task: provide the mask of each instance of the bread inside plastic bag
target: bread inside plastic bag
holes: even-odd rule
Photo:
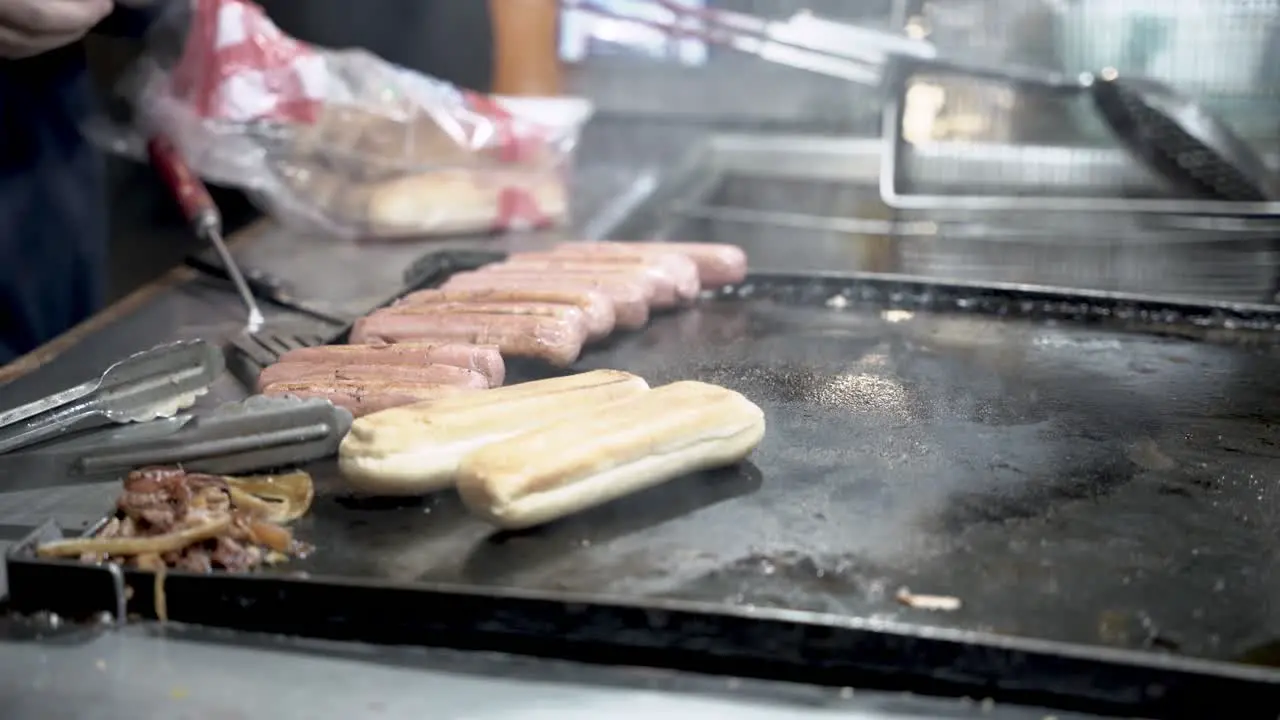
[[[171,14],[184,22],[159,23],[131,80],[140,134],[164,134],[177,146],[194,170],[213,181],[246,189],[281,221],[302,224],[344,237],[391,237],[495,231],[554,225],[568,218],[567,178],[580,129],[590,115],[590,103],[574,98],[503,99],[475,94],[390,64],[365,51],[319,49],[284,35],[257,5],[245,0],[177,0]]]

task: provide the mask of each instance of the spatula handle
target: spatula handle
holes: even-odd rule
[[[151,138],[146,145],[150,163],[169,189],[183,214],[198,235],[206,239],[209,232],[221,233],[221,215],[205,184],[192,170],[173,144],[166,137],[157,135]]]

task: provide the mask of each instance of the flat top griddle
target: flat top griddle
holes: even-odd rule
[[[1263,600],[1280,591],[1280,491],[1273,490],[1280,414],[1280,364],[1269,351],[1048,322],[955,314],[912,314],[844,304],[839,281],[830,281],[830,295],[780,278],[654,321],[648,329],[587,352],[575,369],[620,368],[642,375],[654,385],[692,377],[738,390],[765,408],[769,432],[749,463],[739,468],[690,477],[535,531],[501,535],[467,516],[450,492],[407,504],[322,501],[298,528],[322,550],[293,570],[407,582],[428,581],[629,597],[671,597],[732,605],[780,607],[1093,644],[1156,649],[1227,660],[1280,635],[1280,620]],[[900,588],[960,598],[956,613],[905,608],[894,599]],[[512,382],[547,374],[516,364]]]
[[[320,492],[311,514],[297,523],[297,535],[317,545],[317,553],[278,571],[298,585],[342,577],[345,597],[389,618],[401,608],[424,607],[414,588],[456,588],[499,599],[508,591],[536,596],[611,599],[641,606],[684,600],[746,618],[769,607],[857,620],[864,632],[883,622],[906,627],[1070,643],[1102,658],[1114,648],[1212,660],[1257,661],[1280,633],[1280,616],[1269,600],[1280,591],[1280,492],[1275,489],[1280,361],[1274,341],[1279,314],[1259,306],[1204,307],[1107,296],[1070,296],[1028,288],[939,285],[892,277],[759,275],[680,312],[657,316],[646,330],[618,337],[587,352],[572,371],[612,367],[641,374],[653,385],[694,378],[737,389],[765,409],[769,432],[748,464],[691,476],[543,528],[516,534],[498,533],[468,516],[450,492],[415,501],[359,501],[343,495],[332,463],[312,468]],[[244,602],[224,577],[213,576],[168,591],[171,615],[179,598],[243,609],[235,619],[192,610],[202,620],[260,628],[277,626],[251,618],[256,610],[275,618],[306,616],[333,629],[349,621],[302,608],[320,598],[312,592]],[[901,588],[960,599],[954,613],[907,608],[895,596]],[[558,623],[520,617],[521,635],[555,635]],[[512,362],[510,383],[549,375],[544,366]],[[10,558],[15,598],[36,578]],[[977,682],[990,682],[999,667],[969,667]],[[1278,680],[1264,671],[1252,679],[1274,689]]]

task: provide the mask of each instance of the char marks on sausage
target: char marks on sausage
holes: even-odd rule
[[[628,330],[643,328],[649,319],[649,304],[652,297],[652,288],[646,280],[637,281],[614,278],[597,278],[589,275],[555,276],[530,272],[490,271],[486,269],[455,274],[444,284],[443,289],[449,291],[498,291],[508,289],[532,292],[566,290],[598,293],[606,297],[612,304],[617,327]]]
[[[701,291],[702,287],[698,265],[687,255],[672,251],[638,250],[630,251],[603,249],[595,244],[583,243],[564,243],[541,255],[547,258],[562,258],[576,262],[589,262],[608,267],[646,266],[651,272],[661,274],[672,285],[677,304],[688,304],[693,302]]]
[[[505,262],[488,267],[499,269],[505,267],[526,268],[553,275],[583,273],[590,275],[621,274],[633,274],[647,279],[653,288],[652,307],[656,309],[669,309],[682,303],[681,280],[660,263],[643,256],[602,254],[591,256],[579,256],[559,254],[552,252],[513,253]],[[696,282],[696,269],[691,268],[694,282]]]
[[[466,392],[473,392],[478,389],[454,385],[432,385],[421,383],[401,383],[385,381],[355,381],[334,380],[326,381],[279,382],[266,386],[261,393],[265,395],[291,395],[303,398],[323,398],[337,406],[348,409],[356,418],[387,409],[429,400],[433,400]]]
[[[613,302],[605,294],[595,290],[583,289],[555,289],[523,288],[517,286],[471,289],[433,289],[414,292],[401,299],[398,305],[465,303],[488,304],[498,303],[507,304],[543,303],[573,306],[582,311],[587,319],[589,332],[594,339],[603,338],[613,332],[617,322]]]
[[[310,362],[340,364],[412,366],[433,365],[448,365],[478,372],[488,378],[490,387],[500,387],[505,382],[505,365],[498,347],[494,345],[478,345],[448,342],[438,343],[409,343],[395,344],[383,343],[321,346],[295,349],[281,355],[279,362]]]
[[[454,366],[434,364],[422,365],[388,365],[350,364],[338,362],[279,362],[264,369],[259,376],[258,385],[259,390],[276,383],[287,382],[307,382],[323,384],[336,381],[359,382],[375,381],[405,383],[420,383],[430,385],[454,385],[466,388],[483,389],[490,387],[488,378],[476,371]]]
[[[487,315],[534,316],[558,319],[570,324],[580,326],[582,334],[589,339],[594,339],[591,326],[584,312],[576,306],[550,303],[480,303],[450,302],[448,303],[398,303],[383,309],[384,313],[430,316],[455,315]]]
[[[701,286],[709,289],[740,283],[745,280],[748,270],[748,262],[746,254],[741,247],[723,243],[667,242],[635,242],[598,241],[564,243],[555,247],[553,252],[582,255],[607,253],[636,254],[673,253],[684,255],[696,265]]]
[[[362,343],[379,342],[392,343],[412,341],[446,341],[497,345],[504,356],[535,358],[563,368],[576,361],[587,339],[584,323],[571,323],[561,318],[532,315],[446,314],[421,315],[400,313],[383,309],[357,320],[351,332],[351,340]]]

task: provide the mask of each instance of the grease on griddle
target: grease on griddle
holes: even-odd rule
[[[856,410],[863,406],[883,409],[887,406],[901,405],[905,401],[900,387],[887,378],[864,373],[837,375],[823,373],[798,365],[779,364],[771,366],[741,366],[717,368],[709,367],[704,370],[710,375],[731,382],[735,381],[766,390],[774,400],[798,404],[812,404]]]
[[[1133,463],[1144,470],[1159,471],[1167,471],[1176,467],[1177,463],[1162,451],[1156,442],[1147,436],[1133,443],[1129,448],[1128,457]]]
[[[1103,643],[1123,647],[1132,645],[1137,642],[1146,649],[1164,652],[1177,652],[1182,644],[1161,630],[1151,616],[1144,612],[1131,612],[1115,610],[1105,610],[1098,616],[1097,639]]]
[[[901,584],[899,574],[852,555],[830,556],[807,555],[792,550],[773,553],[755,552],[726,564],[688,584],[674,594],[702,598],[719,595],[727,604],[840,613],[871,611],[882,607],[891,594],[891,588]]]
[[[1126,458],[1101,455],[1083,458],[1073,468],[1070,462],[1076,458],[1062,457],[1063,465],[1053,469],[1052,474],[1037,476],[1019,472],[1022,481],[1001,488],[983,487],[964,492],[956,492],[949,496],[948,504],[932,521],[945,532],[958,535],[977,524],[1000,524],[1010,521],[1041,517],[1061,509],[1063,503],[1076,501],[1091,502],[1108,495],[1135,478],[1137,467]]]
[[[751,308],[749,331],[753,338],[785,337],[789,342],[803,337],[807,341],[837,340],[844,342],[860,340],[873,347],[884,340],[884,321],[878,313],[864,312],[831,312],[815,318],[810,308],[763,304]]]

